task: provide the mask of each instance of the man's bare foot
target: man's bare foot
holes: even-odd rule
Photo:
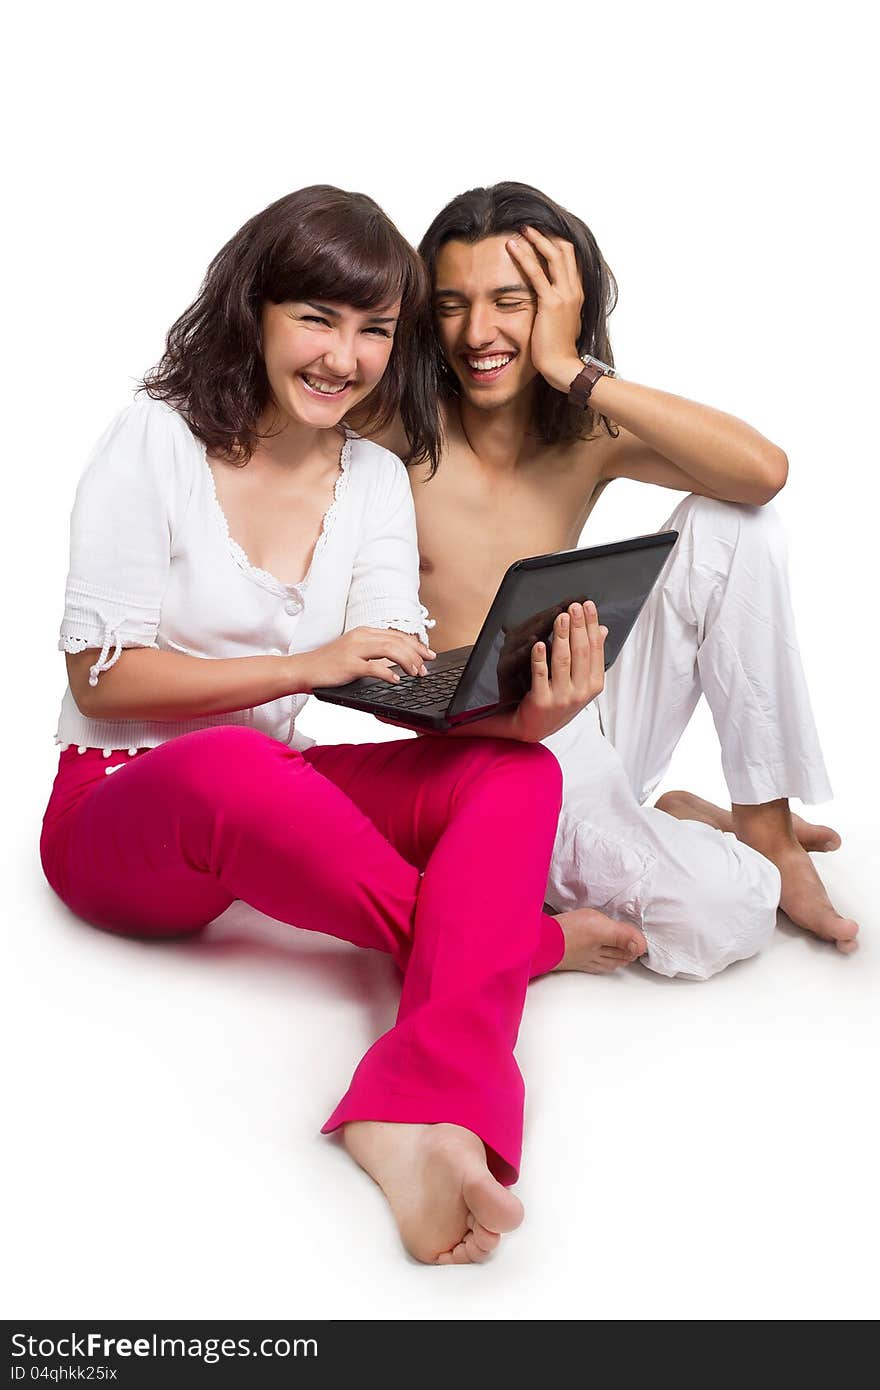
[[[378,1121],[355,1121],[343,1126],[343,1140],[350,1154],[381,1187],[391,1207],[407,1252],[425,1264],[463,1264],[484,1262],[500,1242],[501,1234],[519,1227],[524,1215],[521,1201],[493,1177],[487,1165],[485,1146],[474,1132],[453,1124],[407,1124]]]
[[[857,946],[858,923],[837,913],[807,852],[815,840],[825,840],[824,848],[838,848],[841,839],[829,827],[813,826],[790,814],[786,800],[780,800],[756,806],[736,805],[728,812],[687,792],[668,792],[657,801],[656,807],[681,819],[697,820],[735,834],[738,839],[771,860],[779,870],[781,878],[780,907],[794,924],[834,944],[842,953],[851,953]]]
[[[618,968],[629,964],[648,951],[647,942],[641,931],[631,924],[609,918],[596,909],[584,908],[560,913],[556,919],[562,928],[565,939],[565,954],[555,969],[559,971],[573,970],[596,974],[609,973]]]
[[[793,923],[836,945],[838,950],[844,953],[852,953],[857,947],[858,924],[851,919],[846,919],[835,910],[807,852],[796,842],[786,846],[762,848],[758,843],[751,846],[776,863],[782,878],[780,906]],[[741,834],[740,839],[749,844]]]
[[[679,819],[697,820],[711,825],[725,832],[736,833],[731,812],[682,789],[664,793],[655,804],[656,809],[663,810]],[[799,844],[809,852],[826,852],[840,849],[841,837],[833,828],[808,822],[796,815],[790,815],[793,828]]]

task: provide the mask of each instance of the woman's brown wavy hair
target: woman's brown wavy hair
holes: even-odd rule
[[[610,365],[614,365],[606,321],[617,301],[617,284],[598,247],[595,237],[584,222],[534,187],[522,183],[506,181],[487,188],[478,187],[456,196],[434,219],[418,247],[434,285],[437,259],[442,246],[452,239],[472,244],[491,236],[520,234],[527,224],[549,237],[563,238],[573,244],[584,291],[580,336],[577,342],[578,354],[590,353]],[[590,437],[600,420],[609,434],[616,435],[617,429],[606,416],[572,407],[564,394],[556,390],[539,376],[536,382],[532,426],[543,442],[548,444]],[[460,395],[459,382],[447,363],[435,333],[433,340],[433,366],[441,396],[448,398]]]
[[[367,312],[401,298],[400,316],[388,365],[381,380],[358,409],[358,431],[363,434],[378,433],[390,424],[399,410],[411,446],[407,461],[437,463],[439,450],[434,359],[429,347],[431,338],[429,282],[423,263],[378,205],[365,195],[317,184],[286,195],[246,222],[210,263],[197,299],[177,320],[167,334],[164,355],[140,385],[151,397],[169,402],[184,417],[193,433],[214,452],[235,462],[246,463],[259,441],[258,423],[272,396],[263,359],[261,321],[263,304],[301,300],[332,301]]]

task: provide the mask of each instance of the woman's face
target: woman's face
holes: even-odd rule
[[[400,308],[399,300],[366,312],[341,303],[288,301],[280,304],[265,303],[262,314],[263,352],[270,388],[277,407],[290,420],[319,429],[332,428],[378,384],[388,364]]]

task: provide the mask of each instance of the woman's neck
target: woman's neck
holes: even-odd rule
[[[322,467],[330,460],[338,457],[344,432],[341,426],[322,429],[293,420],[268,409],[260,419],[258,430],[261,437],[256,452],[263,466],[289,473],[317,464]]]

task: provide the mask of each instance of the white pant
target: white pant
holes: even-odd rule
[[[784,533],[775,509],[722,502],[692,495],[682,501],[662,529],[678,529],[679,539],[597,701],[547,741],[564,773],[564,800],[547,890],[547,902],[557,910],[591,906],[639,925],[649,945],[643,963],[660,974],[707,978],[734,961],[754,955],[773,933],[780,890],[779,874],[772,863],[734,837],[701,823],[681,820],[643,804],[661,780],[701,694],[706,696],[720,741],[723,768],[733,803],[756,804],[784,797],[819,803],[832,797],[818,740],[798,650],[788,584]]]

